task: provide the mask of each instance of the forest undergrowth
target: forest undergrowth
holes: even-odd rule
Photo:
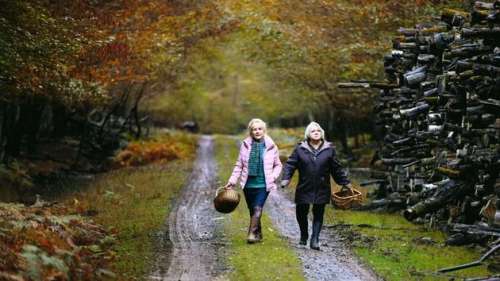
[[[50,197],[51,201],[38,198],[34,205],[11,204],[1,203],[0,208],[0,256],[0,276],[6,280],[106,280],[112,278],[120,280],[141,280],[149,271],[153,261],[158,234],[162,232],[165,218],[169,211],[172,202],[185,183],[190,172],[196,149],[197,136],[174,132],[164,132],[140,143],[131,143],[132,148],[127,150],[134,162],[126,162],[119,153],[116,158],[117,164],[125,166],[97,175],[90,175],[81,180],[69,179],[60,182],[54,189]]]

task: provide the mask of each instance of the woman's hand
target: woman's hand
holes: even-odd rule
[[[289,183],[289,180],[282,180],[280,183],[280,187],[283,189],[287,187]]]
[[[342,189],[347,189],[351,190],[352,188],[352,184],[350,183],[345,185],[344,186],[343,184]]]
[[[228,190],[233,188],[234,186],[235,185],[231,183],[227,183],[224,187],[224,189]]]

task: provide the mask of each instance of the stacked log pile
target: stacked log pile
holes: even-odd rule
[[[443,11],[439,22],[419,24],[412,28],[399,28],[397,37],[393,41],[393,50],[383,58],[387,82],[355,81],[348,83],[340,83],[338,87],[381,89],[375,110],[377,129],[382,137],[381,148],[377,153],[378,158],[385,168],[384,172],[376,174],[376,179],[371,183],[379,183],[377,198],[372,201],[372,208],[381,206],[402,210],[406,219],[433,223],[442,222],[460,232],[480,228],[479,234],[500,228],[500,183],[498,179],[500,138],[500,0],[493,3],[475,2],[469,13],[450,9]],[[459,238],[449,243],[462,243]]]

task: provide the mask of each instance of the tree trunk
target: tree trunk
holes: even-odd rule
[[[51,108],[52,108],[53,130],[51,135],[55,138],[58,138],[63,136],[67,134],[67,122],[68,116],[65,107],[58,103],[54,103]]]
[[[2,115],[1,125],[0,130],[0,161],[4,162],[5,153],[5,149],[6,135],[8,131],[9,123],[8,124],[9,119],[8,112],[9,104],[6,102],[1,102],[2,107],[1,108],[3,109],[1,113]]]
[[[348,144],[348,126],[345,122],[345,117],[341,116],[337,118],[336,127],[338,132],[337,133],[340,142],[342,147],[343,152],[350,157],[351,155],[352,157],[352,152],[349,147]]]
[[[354,148],[358,148],[360,147],[361,139],[360,139],[361,137],[359,127],[357,123],[353,123],[354,131]]]
[[[36,100],[29,102],[26,106],[26,112],[23,114],[26,114],[26,125],[25,123],[26,131],[26,137],[28,152],[33,153],[35,150],[37,142],[38,144],[38,139],[39,129],[42,122],[41,118],[45,105],[43,100],[34,99]]]
[[[103,122],[99,130],[98,134],[98,138],[99,142],[103,142],[104,138],[105,128],[108,122],[115,113],[122,107],[127,104],[130,93],[132,86],[128,86],[124,91],[124,92],[117,102],[113,105],[111,109],[105,117]]]
[[[135,137],[138,138],[142,135],[142,131],[141,122],[139,118],[139,104],[144,94],[146,86],[146,84],[143,84],[135,100],[134,105],[131,111],[132,114],[133,112],[134,119],[137,129],[136,134],[135,132]]]
[[[11,158],[19,156],[20,152],[21,144],[21,140],[23,133],[24,128],[18,125],[21,123],[19,119],[21,118],[20,109],[19,105],[14,105],[9,107],[7,115],[8,120],[6,130],[5,158],[4,159],[6,163],[10,162]]]
[[[328,110],[329,117],[327,121],[327,132],[331,135],[334,129],[334,111],[332,110]]]

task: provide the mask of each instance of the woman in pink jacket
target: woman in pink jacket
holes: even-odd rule
[[[252,119],[248,124],[249,137],[243,140],[237,160],[231,176],[224,188],[234,188],[239,178],[239,183],[243,189],[250,215],[250,223],[248,232],[247,243],[261,242],[262,238],[261,217],[264,204],[270,191],[276,189],[276,181],[280,174],[282,167],[279,157],[279,153],[278,148],[270,137],[266,133],[266,123],[259,119]]]

